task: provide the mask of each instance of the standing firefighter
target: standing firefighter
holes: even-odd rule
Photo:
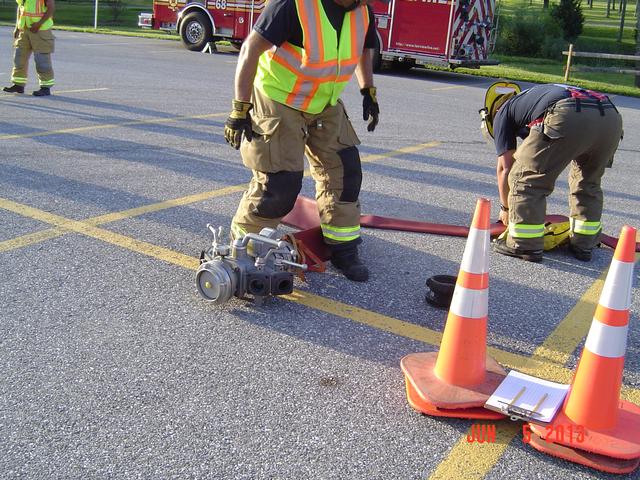
[[[14,85],[2,88],[5,92],[14,93],[24,93],[24,88],[27,81],[27,75],[29,59],[33,51],[39,81],[40,89],[32,93],[36,96],[45,96],[50,95],[50,89],[54,84],[54,75],[52,65],[51,54],[54,50],[54,37],[51,31],[53,24],[53,16],[55,9],[55,0],[17,0],[18,6],[17,21],[14,33],[14,63],[11,80]]]
[[[241,49],[235,79],[235,98],[232,104],[233,110],[225,125],[225,139],[236,149],[240,148],[244,164],[254,172],[232,222],[232,233],[235,238],[267,227],[276,228],[282,218],[292,209],[302,185],[305,152],[309,162],[314,180],[323,236],[332,253],[331,261],[349,280],[364,281],[368,280],[368,268],[358,259],[357,245],[361,243],[359,218],[360,214],[359,194],[362,177],[360,159],[357,146],[360,142],[348,118],[339,96],[355,71],[363,97],[363,118],[369,121],[368,130],[373,132],[378,122],[379,109],[373,84],[372,62],[376,39],[373,13],[366,0],[270,0]]]
[[[546,198],[554,189],[556,179],[570,163],[569,184],[570,226],[569,249],[576,258],[583,261],[591,261],[591,251],[598,244],[603,204],[601,181],[605,168],[610,166],[622,135],[622,119],[614,104],[603,94],[566,85],[538,85],[522,92],[517,84],[498,81],[487,90],[484,108],[480,110],[483,132],[494,138],[497,154],[497,180],[501,206],[500,218],[508,228],[508,234],[496,241],[494,248],[498,253],[536,262],[542,261],[544,228],[546,209]],[[516,136],[524,138],[523,142],[517,147]]]

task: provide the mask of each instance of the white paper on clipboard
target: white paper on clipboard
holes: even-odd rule
[[[561,384],[541,379],[512,370],[505,378],[485,404],[485,408],[518,418],[539,423],[547,423],[551,422],[562,404],[567,393],[569,385]]]

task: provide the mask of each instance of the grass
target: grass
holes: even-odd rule
[[[125,9],[120,19],[114,23],[111,8],[104,0],[99,4],[99,30],[93,30],[94,2],[66,0],[56,0],[57,9],[55,17],[56,28],[76,31],[179,40],[177,35],[156,31],[142,30],[137,27],[137,17],[140,12],[152,10],[152,0],[133,0],[125,1]],[[610,10],[610,17],[606,18],[606,0],[594,0],[592,9],[583,1],[583,12],[586,18],[583,34],[577,40],[574,49],[578,51],[634,54],[636,49],[635,34],[635,1],[628,0],[625,24],[621,43],[617,41],[620,19],[618,9]],[[456,69],[462,73],[539,83],[563,82],[565,59],[548,59],[492,55],[500,61],[500,65],[483,67],[479,69]],[[627,74],[587,72],[572,72],[570,82],[584,87],[611,93],[640,97],[640,88],[634,86],[635,76]],[[523,9],[539,13],[542,9],[542,0],[500,0],[499,10],[501,18],[508,17]],[[0,24],[11,25],[15,22],[15,3],[10,0],[0,0]],[[625,63],[600,60],[574,59],[574,64],[622,65]]]
[[[500,60],[500,65],[482,67],[478,69],[458,68],[456,72],[473,75],[494,77],[526,82],[541,83],[564,83],[563,62],[559,61],[536,58],[514,57],[495,55],[496,59]],[[570,78],[570,83],[583,87],[607,93],[640,97],[640,88],[634,86],[634,76],[626,74],[583,72],[573,72]]]
[[[98,27],[111,28],[117,27],[118,31],[124,28],[137,29],[138,15],[142,11],[152,12],[152,1],[124,2],[124,10],[118,20],[115,21],[111,5],[103,0],[99,3],[98,14]],[[54,20],[57,26],[85,27],[92,28],[94,24],[94,2],[82,1],[57,0]],[[5,0],[0,5],[0,21],[14,23],[16,14],[16,3]]]
[[[585,17],[585,22],[583,32],[576,42],[576,48],[585,51],[592,51],[629,54],[634,54],[636,46],[635,37],[635,27],[636,23],[635,10],[635,1],[628,0],[622,42],[617,42],[620,23],[620,15],[617,10],[610,12],[610,17],[606,19],[606,0],[593,0],[593,9],[588,6],[586,0],[582,0],[582,10]],[[501,18],[514,16],[516,12],[531,11],[535,13],[542,12],[542,0],[537,0],[531,4],[526,0],[502,0],[499,5]],[[559,2],[550,0],[551,5]]]
[[[606,0],[594,0],[592,8],[583,0],[583,13],[586,17],[583,32],[574,44],[574,51],[628,54],[634,55],[636,51],[635,29],[636,21],[634,0],[628,0],[622,39],[617,41],[620,24],[620,15],[617,9],[611,9],[609,18],[606,17]],[[510,79],[540,83],[563,82],[566,57],[559,59],[551,59],[516,57],[493,55],[501,64],[497,66],[483,67],[478,71],[467,69],[458,69],[462,72],[470,74],[495,76]],[[580,86],[611,93],[640,97],[640,88],[635,86],[635,76],[627,74],[572,71],[569,82]],[[502,0],[500,6],[500,18],[510,17],[523,10],[538,13],[542,11],[542,0]],[[582,58],[574,58],[573,65],[616,66],[630,68],[634,68],[634,64],[630,62]],[[551,4],[558,3],[551,0]]]

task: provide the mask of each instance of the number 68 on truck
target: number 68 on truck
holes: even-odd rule
[[[494,0],[392,0],[388,4],[373,0],[378,39],[374,64],[376,70],[386,67],[409,68],[414,66],[430,64],[453,68],[460,67],[477,68],[483,65],[496,65],[496,61],[488,59],[495,43],[497,17]],[[237,46],[247,37],[265,5],[265,0],[159,0],[153,0],[153,12],[139,14],[139,27],[177,32],[186,48],[195,51],[205,50],[211,42],[228,41]]]

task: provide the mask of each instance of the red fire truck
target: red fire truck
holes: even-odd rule
[[[461,66],[472,67],[498,63],[487,58],[494,44],[495,30],[494,0],[393,0],[388,4],[375,1],[373,5],[378,33],[378,43],[375,70],[389,64],[407,67],[424,64],[434,64],[453,68]],[[139,27],[178,32],[185,46],[190,50],[203,50],[215,42],[223,40],[239,45],[249,32],[265,5],[265,0],[185,0],[153,0],[153,13],[142,13],[139,17]]]

